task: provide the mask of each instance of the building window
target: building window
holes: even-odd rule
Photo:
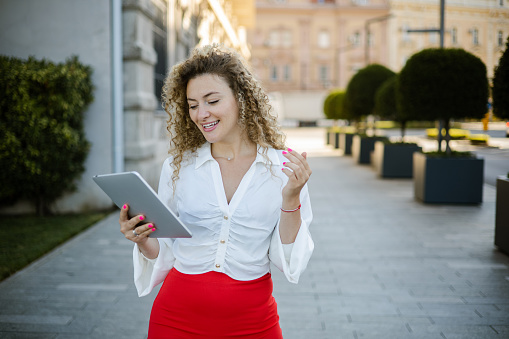
[[[504,5],[504,0],[499,0],[499,4],[502,8]]]
[[[451,29],[451,41],[453,45],[456,45],[458,43],[457,28],[456,29],[455,27]]]
[[[371,33],[368,33],[367,38],[368,46],[374,46],[374,42],[373,33],[369,32]]]
[[[283,71],[283,77],[284,81],[290,81],[291,79],[291,66],[287,64],[287,65],[284,66]]]
[[[403,34],[402,38],[403,42],[410,42],[410,33],[407,31],[410,29],[408,24],[405,23],[402,27],[402,34]]]
[[[293,45],[292,36],[292,32],[289,30],[284,30],[281,35],[281,42],[282,46],[287,48],[292,46]]]
[[[361,45],[360,44],[360,32],[356,31],[358,32],[356,32],[350,36],[350,43],[355,46]]]
[[[323,30],[318,33],[318,46],[321,48],[326,48],[330,47],[330,36],[328,31]]]
[[[161,97],[164,80],[168,66],[167,28],[167,9],[165,1],[158,1],[156,6],[154,6],[155,10],[155,16],[153,30],[153,39],[154,49],[157,55],[157,61],[154,70],[154,79],[155,83],[154,87],[155,95],[159,103],[161,103]],[[162,108],[160,104],[158,108]]]
[[[437,42],[437,33],[433,32],[429,33],[428,34],[428,39],[429,43],[433,44]]]
[[[269,33],[269,46],[272,47],[276,47],[280,46],[280,42],[281,38],[280,32],[278,30],[274,30]]]
[[[504,44],[503,33],[502,31],[498,31],[497,38],[497,42],[499,47],[502,47]]]
[[[474,28],[472,31],[472,42],[475,46],[479,45],[479,32],[477,28]]]
[[[328,66],[324,65],[320,65],[319,68],[319,80],[323,85],[327,85],[328,83],[329,75],[329,71]]]
[[[273,65],[272,65],[270,69],[270,77],[271,81],[276,82],[278,79],[278,71],[277,66]]]

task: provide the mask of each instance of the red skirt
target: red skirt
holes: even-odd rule
[[[173,268],[168,274],[153,304],[150,320],[148,339],[176,338],[180,339],[195,338],[217,339],[222,338],[283,339],[277,312],[277,305],[272,295],[273,286],[270,273],[260,278],[250,281],[241,281],[235,280],[223,273],[211,272],[196,275],[184,274]]]

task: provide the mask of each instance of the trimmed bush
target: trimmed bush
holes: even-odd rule
[[[372,64],[367,66],[356,73],[349,82],[346,91],[344,106],[347,114],[352,117],[352,120],[360,121],[365,117],[373,113],[375,105],[375,94],[378,88],[388,79],[395,76],[394,72],[384,66],[376,64]]]
[[[418,120],[418,117],[413,117],[406,111],[399,110],[396,101],[396,89],[397,75],[386,80],[378,89],[375,94],[375,106],[374,110],[376,115],[383,119],[392,119],[400,124],[401,136],[404,139],[407,122],[411,120]]]
[[[350,120],[346,113],[344,109],[344,105],[345,91],[341,90],[334,90],[327,96],[324,102],[324,113],[327,119],[331,119],[336,120],[341,119]]]
[[[509,119],[509,36],[506,43],[506,48],[501,57],[499,61],[498,65],[495,69],[494,73],[492,94],[493,98],[493,111],[494,115],[501,119]]]
[[[37,60],[32,57],[26,60],[4,56],[0,56],[0,123],[3,131],[0,135],[0,184],[3,188],[0,192],[0,205],[6,206],[14,203],[23,197],[34,204],[39,215],[48,214],[52,203],[66,192],[75,190],[75,181],[84,170],[84,163],[90,146],[84,135],[83,122],[83,112],[93,99],[93,86],[91,80],[91,68],[80,63],[77,57],[70,57],[65,63],[55,64],[46,60]]]
[[[397,78],[396,88],[398,109],[409,113],[413,116],[420,117],[420,120],[443,120],[446,131],[447,155],[451,151],[449,145],[449,123],[451,119],[459,119],[468,118],[479,119],[483,118],[487,110],[488,94],[488,84],[486,67],[480,58],[462,49],[441,49],[433,48],[424,50],[415,54],[409,59]]]

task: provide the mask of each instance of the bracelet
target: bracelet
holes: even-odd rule
[[[292,210],[286,210],[282,208],[281,209],[280,207],[281,211],[289,213],[294,212],[300,209],[301,208],[301,204],[299,204],[299,205],[296,209]]]

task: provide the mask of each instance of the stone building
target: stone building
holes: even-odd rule
[[[509,34],[509,1],[505,0],[445,0],[445,23],[444,48],[461,48],[479,57],[486,65],[489,78],[493,77],[495,67],[505,47],[505,43]],[[439,33],[406,33],[407,29],[438,28],[440,4],[440,0],[391,0],[391,11],[392,17],[389,21],[389,62],[386,66],[398,72],[404,65],[409,57],[424,48],[439,47]]]
[[[77,185],[78,191],[59,200],[53,208],[58,212],[74,212],[104,208],[111,205],[111,201],[92,181],[92,175],[134,170],[139,172],[152,186],[156,186],[163,161],[167,154],[169,143],[166,131],[166,115],[160,105],[161,86],[168,69],[177,62],[185,58],[196,45],[217,42],[236,48],[248,59],[250,55],[246,42],[246,27],[253,23],[254,0],[65,0],[0,0],[0,54],[24,58],[31,56],[60,63],[72,55],[77,55],[82,63],[93,66],[94,101],[84,114],[86,137],[93,144],[86,162],[86,169]],[[31,207],[23,202],[0,212],[7,213],[17,213],[31,211]]]
[[[379,63],[397,72],[402,68],[409,57],[423,48],[439,47],[439,35],[435,33],[408,33],[407,29],[424,29],[439,28],[439,0],[257,0],[256,5],[256,27],[248,31],[248,40],[251,45],[252,63],[257,75],[270,93],[281,119],[297,121],[315,121],[323,118],[322,107],[325,96],[331,88],[345,88],[352,76],[361,68],[370,63]],[[445,23],[445,47],[462,48],[478,56],[485,62],[490,77],[504,47],[509,31],[509,5],[507,0],[446,0]]]

